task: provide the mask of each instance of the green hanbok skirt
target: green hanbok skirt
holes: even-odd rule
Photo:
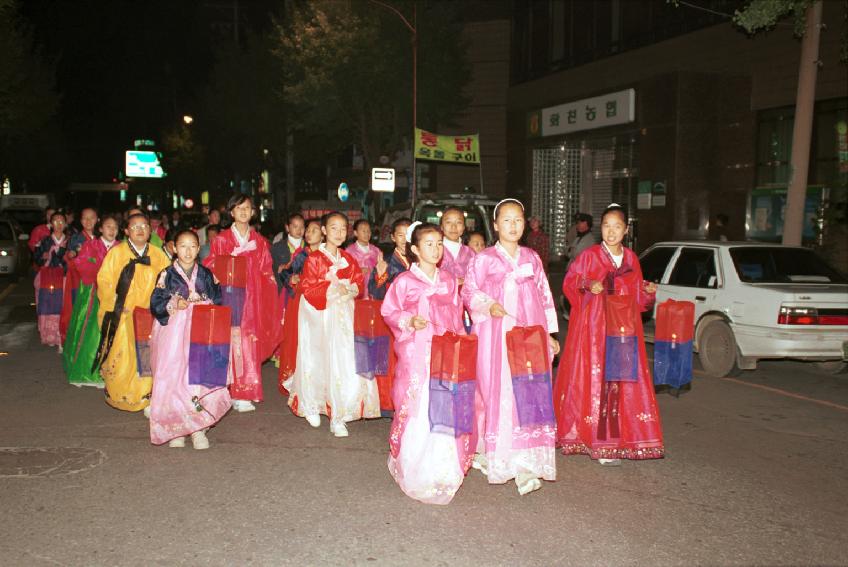
[[[94,286],[81,284],[75,300],[63,350],[63,364],[69,383],[78,386],[94,386],[100,388],[104,388],[104,383],[99,371],[92,372],[92,367],[100,338],[100,330],[97,318],[99,303]]]

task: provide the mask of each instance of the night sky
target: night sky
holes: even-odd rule
[[[31,30],[44,58],[56,64],[57,88],[62,100],[58,118],[72,161],[67,175],[70,181],[110,181],[123,166],[123,154],[138,137],[158,140],[163,130],[195,111],[215,60],[216,49],[234,44],[235,4],[238,9],[239,34],[242,41],[248,30],[261,31],[271,25],[271,13],[282,4],[281,0],[232,1],[164,0],[82,0],[66,1],[29,0],[19,3],[20,14]]]

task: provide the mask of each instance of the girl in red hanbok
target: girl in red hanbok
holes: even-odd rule
[[[354,231],[355,241],[344,249],[355,260],[362,271],[364,282],[368,282],[371,277],[371,273],[383,257],[382,251],[376,246],[370,243],[372,232],[371,223],[366,219],[359,219],[354,224]],[[360,290],[360,297],[369,298],[369,290],[364,285]]]
[[[498,242],[475,256],[469,265],[461,295],[474,323],[472,332],[479,337],[477,370],[478,392],[478,452],[473,466],[488,476],[489,483],[502,484],[514,478],[519,493],[523,495],[541,488],[541,479],[552,481],[556,479],[554,414],[551,397],[551,361],[559,350],[559,343],[549,334],[558,332],[556,309],[542,263],[534,251],[519,244],[525,225],[523,204],[513,199],[505,199],[496,206],[494,213]],[[533,363],[543,359],[532,372],[517,372],[512,366],[507,342],[510,335],[536,330],[543,336]]]
[[[376,381],[357,374],[354,344],[354,300],[364,285],[363,272],[353,257],[341,248],[347,233],[347,218],[339,212],[332,212],[324,217],[322,231],[327,241],[308,256],[298,286],[298,342],[294,373],[282,385],[290,393],[288,404],[295,415],[305,418],[312,427],[320,427],[320,413],[330,417],[330,431],[337,437],[347,437],[349,433],[345,423],[359,419],[380,417],[379,396]]]
[[[252,402],[260,402],[263,398],[261,364],[270,357],[279,344],[282,325],[277,307],[278,297],[269,244],[267,240],[250,227],[250,222],[256,210],[249,195],[237,194],[230,199],[227,207],[234,221],[230,228],[220,233],[212,243],[209,256],[202,263],[217,275],[216,264],[226,262],[227,257],[240,256],[246,258],[246,284],[243,290],[232,285],[233,292],[222,302],[233,309],[233,322],[231,352],[234,380],[230,387],[234,410],[241,412],[253,411],[255,407]],[[236,304],[231,305],[226,301],[228,297]],[[228,283],[219,278],[222,286]]]
[[[621,243],[628,230],[625,212],[620,205],[612,204],[602,215],[602,243],[588,248],[573,261],[564,279],[563,290],[572,307],[564,353],[560,363],[554,393],[557,421],[557,441],[565,454],[587,454],[604,465],[618,465],[621,459],[650,459],[663,457],[664,452],[661,425],[646,355],[641,319],[638,312],[648,310],[655,300],[656,284],[644,281],[637,255]],[[615,316],[617,323],[609,325],[606,318]],[[623,316],[620,309],[612,310],[611,306],[625,306]]]

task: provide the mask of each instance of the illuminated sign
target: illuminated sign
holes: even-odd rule
[[[159,178],[165,177],[165,173],[159,161],[159,155],[157,152],[149,151],[127,150],[126,153],[126,177]]]

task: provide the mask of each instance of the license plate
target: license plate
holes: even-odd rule
[[[848,361],[848,341],[844,341],[842,344],[842,355],[843,361]]]

